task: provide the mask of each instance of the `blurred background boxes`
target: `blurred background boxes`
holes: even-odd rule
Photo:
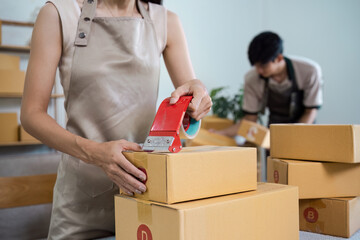
[[[18,140],[18,127],[17,114],[15,113],[0,113],[0,143],[17,142]]]
[[[207,116],[202,119],[201,123],[201,127],[208,130],[211,129],[217,130],[221,130],[229,127],[233,125],[235,123],[231,120],[226,118],[220,118],[214,115],[210,115],[212,116]]]
[[[207,145],[220,146],[237,146],[237,144],[234,138],[232,138],[222,135],[217,134],[201,128],[197,136],[193,139],[187,139],[185,144],[187,147],[192,146],[203,146]]]
[[[22,142],[38,142],[36,141],[41,142],[35,138],[25,131],[23,127],[20,124],[19,127],[19,141]]]
[[[8,70],[0,69],[0,94],[21,94],[23,93],[25,78],[25,72],[24,72],[17,70]]]
[[[243,137],[249,142],[253,143],[258,146],[267,149],[271,148],[270,147],[270,130],[267,128],[261,125],[254,122],[245,120],[243,119],[241,122],[238,132],[238,136],[239,135]]]
[[[12,55],[4,54],[0,54],[0,70],[19,70],[20,64],[20,57]]]

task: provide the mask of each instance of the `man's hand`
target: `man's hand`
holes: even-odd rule
[[[190,116],[191,117],[198,121],[206,115],[210,110],[212,106],[212,102],[210,97],[204,85],[200,80],[195,79],[187,82],[176,89],[171,95],[170,104],[174,104],[178,101],[181,96],[190,95],[194,96],[188,107],[187,111]]]

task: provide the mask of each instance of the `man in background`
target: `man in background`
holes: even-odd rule
[[[318,110],[322,104],[322,75],[320,66],[312,60],[296,57],[285,57],[283,54],[283,41],[276,33],[270,32],[262,32],[251,41],[248,51],[248,56],[250,63],[253,67],[245,76],[244,93],[242,108],[245,115],[244,119],[256,122],[258,118],[259,113],[264,113],[267,107],[269,111],[268,125],[275,123],[306,123],[311,124],[315,122]],[[231,137],[236,136],[241,120],[238,123],[226,129],[215,132]]]

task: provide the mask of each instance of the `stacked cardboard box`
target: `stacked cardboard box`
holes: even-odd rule
[[[343,237],[349,237],[360,228],[360,203],[359,199],[360,193],[360,126],[352,125],[296,125],[277,124],[271,126],[271,155],[268,159],[268,167],[267,172],[268,182],[287,184],[299,187],[300,210],[300,229],[302,230]]]
[[[155,239],[160,240],[180,240],[195,239],[199,240],[238,239],[266,239],[270,237],[274,239],[298,239],[298,193],[296,187],[264,183],[256,184],[256,150],[252,148],[209,146],[201,147],[188,147],[177,153],[167,153],[123,152],[128,160],[147,174],[147,191],[141,195],[136,194],[134,198],[118,194],[115,199],[116,239],[141,240]]]
[[[19,69],[20,65],[20,58],[16,56],[8,55],[4,54],[0,54],[0,94],[22,94],[23,92],[25,77],[25,73]]]

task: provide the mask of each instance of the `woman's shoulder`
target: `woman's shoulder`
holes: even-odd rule
[[[67,18],[69,17],[78,18],[80,14],[80,10],[82,5],[82,1],[78,0],[49,0],[45,3],[51,3],[57,10],[61,18],[63,16]]]

